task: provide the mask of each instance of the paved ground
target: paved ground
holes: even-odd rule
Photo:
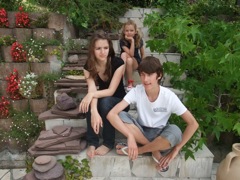
[[[0,180],[22,180],[25,174],[26,174],[25,169],[0,169]],[[193,179],[196,180],[216,180],[216,174],[217,168],[219,164],[220,163],[213,163],[212,174],[212,175],[211,179]],[[102,180],[106,179],[104,177],[102,178],[96,177],[98,178],[91,178],[91,180]],[[133,178],[136,180],[149,180],[149,178]],[[175,180],[172,178],[160,178],[159,180]],[[123,179],[129,180],[129,178],[123,178],[119,177],[118,180],[125,180]],[[190,180],[192,179],[188,179],[186,180]],[[114,180],[113,178],[112,180]],[[157,180],[156,178],[155,179]]]

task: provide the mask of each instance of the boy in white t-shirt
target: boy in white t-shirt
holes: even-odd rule
[[[159,59],[149,56],[144,58],[139,65],[138,70],[142,84],[138,85],[129,92],[120,103],[119,103],[111,110],[107,116],[107,118],[114,127],[124,135],[127,137],[127,144],[118,144],[116,147],[118,154],[125,154],[129,156],[129,159],[133,160],[137,158],[139,153],[140,154],[151,152],[153,159],[157,164],[157,169],[163,172],[168,170],[169,163],[174,159],[182,148],[189,140],[193,135],[199,126],[196,120],[174,93],[168,89],[159,85],[160,81],[163,76],[163,70]],[[179,116],[180,115],[187,125],[183,133],[181,132],[180,128],[173,124],[168,123],[169,118],[173,113]],[[129,113],[122,111],[130,104],[136,104],[138,116],[135,120]],[[143,145],[138,148],[137,144]],[[162,155],[164,152],[166,155]]]

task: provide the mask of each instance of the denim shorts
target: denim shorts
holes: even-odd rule
[[[136,119],[134,118],[127,112],[122,111],[119,114],[120,119],[125,123],[132,124],[136,125],[141,131],[146,138],[150,141],[152,141],[159,136],[163,137],[168,140],[171,146],[171,148],[180,143],[182,139],[182,133],[179,127],[173,124],[167,124],[165,127],[161,128],[154,128],[142,126],[138,123]]]

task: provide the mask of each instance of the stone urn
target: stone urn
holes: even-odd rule
[[[229,153],[224,160],[220,163],[218,168],[217,170],[216,179],[219,180],[239,180],[240,178],[240,143],[236,143],[232,145],[232,152]]]

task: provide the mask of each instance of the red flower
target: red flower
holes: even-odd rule
[[[27,54],[28,53],[24,50],[23,45],[17,42],[15,42],[12,44],[11,51],[11,55],[14,62],[26,62]]]
[[[23,11],[23,7],[21,5],[19,8],[19,11]]]
[[[9,115],[10,102],[3,96],[0,98],[0,119],[5,118],[7,118]]]
[[[20,12],[16,13],[16,19],[15,21],[16,27],[22,28],[31,26],[30,25],[30,19],[28,13],[24,12],[23,8],[24,7],[20,6],[19,9]]]
[[[10,99],[16,100],[21,99],[22,99],[22,97],[20,93],[19,92],[19,87],[18,85],[20,80],[18,76],[18,72],[15,68],[12,73],[7,77],[6,78],[7,82],[8,81],[7,85],[7,89],[6,90],[10,97]]]
[[[9,27],[9,21],[8,23],[7,13],[3,7],[1,10],[0,8],[0,27]]]

